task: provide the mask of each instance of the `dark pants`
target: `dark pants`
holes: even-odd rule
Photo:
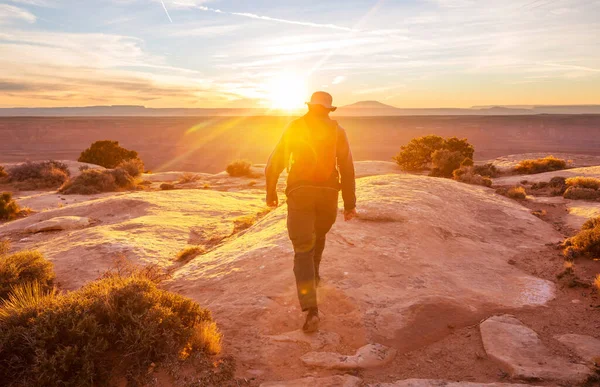
[[[314,187],[300,187],[290,192],[287,199],[288,211],[287,225],[289,236],[292,242],[295,254],[294,259],[294,270],[300,304],[303,311],[317,307],[316,280],[319,276],[319,268],[325,244],[326,236],[335,222],[337,215],[338,191],[334,189]]]

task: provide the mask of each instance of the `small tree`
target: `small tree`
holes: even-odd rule
[[[437,150],[443,149],[445,140],[442,137],[434,135],[431,135],[412,139],[407,145],[401,147],[401,152],[393,158],[404,171],[419,171],[425,169],[432,161],[432,154]]]
[[[94,142],[90,147],[82,152],[78,160],[78,161],[102,166],[106,168],[116,168],[122,162],[138,158],[138,152],[124,148],[120,146],[118,141],[103,140]]]
[[[432,162],[433,168],[429,176],[450,178],[453,176],[453,172],[461,167],[461,163],[466,159],[463,154],[457,151],[452,151],[445,149],[437,150],[433,153],[432,158]]]

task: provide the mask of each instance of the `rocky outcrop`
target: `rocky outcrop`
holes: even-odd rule
[[[380,367],[392,361],[396,354],[397,350],[378,344],[369,344],[357,350],[356,354],[352,356],[341,355],[337,353],[327,352],[311,352],[304,355],[301,359],[303,363],[309,366],[331,369],[364,369]]]
[[[587,362],[599,364],[600,362],[600,340],[594,337],[576,334],[563,334],[555,337],[558,341],[574,350],[576,354]]]
[[[517,318],[508,315],[490,317],[480,325],[480,329],[485,350],[489,358],[497,362],[503,370],[515,378],[530,380],[553,380],[574,383],[582,383],[593,372],[584,365],[572,363],[567,359],[556,356],[549,351],[541,341],[536,332],[522,324]]]
[[[24,231],[28,233],[36,233],[41,232],[52,231],[73,230],[85,228],[91,224],[91,219],[86,217],[70,216],[60,216],[62,217],[57,217],[35,223],[26,227],[25,227]]]

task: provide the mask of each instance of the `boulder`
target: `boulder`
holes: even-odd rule
[[[49,231],[53,231],[70,230],[81,229],[89,226],[91,222],[90,218],[85,217],[73,216],[62,216],[53,218],[33,224],[25,228],[24,231],[30,233],[35,233]]]
[[[309,377],[289,381],[273,382],[262,383],[259,387],[359,387],[362,382],[360,378],[349,375],[338,375],[334,376],[321,378]]]
[[[565,334],[554,337],[563,344],[571,348],[583,359],[591,363],[600,363],[600,340],[590,336],[575,334]]]
[[[408,379],[390,383],[382,383],[370,384],[369,387],[532,387],[531,385],[519,384],[493,383],[462,382],[451,382],[442,380],[422,379]]]
[[[582,383],[592,373],[591,369],[583,365],[572,363],[567,359],[553,355],[544,345],[539,338],[536,332],[524,325],[513,316],[506,315],[492,317],[481,323],[480,329],[484,347],[489,358],[499,364],[502,369],[514,378],[530,380],[553,380],[574,383]]]
[[[358,349],[355,355],[351,356],[342,355],[338,353],[328,352],[310,352],[301,357],[302,362],[309,366],[319,367],[331,369],[363,369],[380,367],[390,362],[396,356],[396,350],[379,344],[369,344]]]

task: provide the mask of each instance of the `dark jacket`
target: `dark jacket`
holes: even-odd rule
[[[309,113],[304,116],[291,122],[286,129],[282,137],[270,157],[265,170],[267,185],[267,202],[277,197],[276,190],[277,182],[282,171],[287,168],[289,174],[286,189],[286,195],[298,187],[307,186],[323,187],[341,190],[345,210],[350,210],[356,208],[355,183],[355,174],[351,150],[345,130],[339,126],[337,122],[328,118],[320,118]]]

